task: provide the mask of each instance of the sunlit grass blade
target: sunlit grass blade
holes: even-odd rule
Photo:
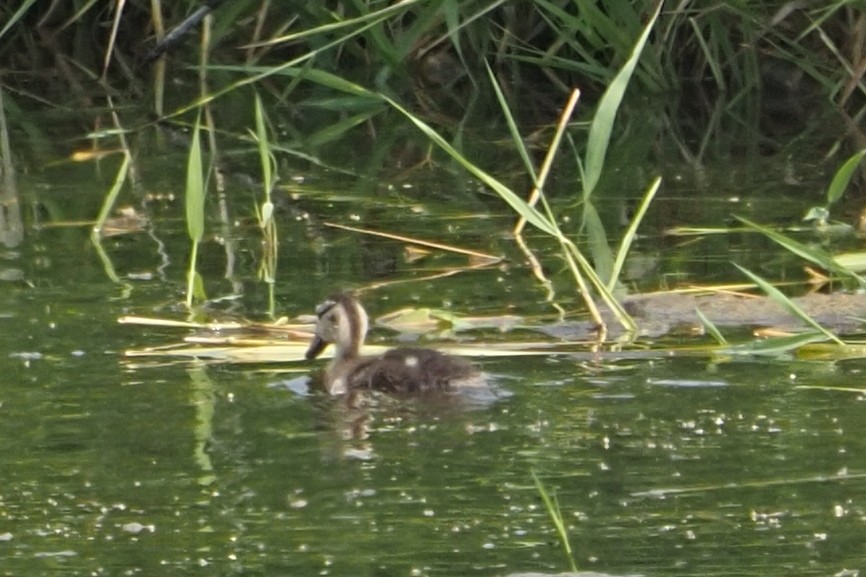
[[[200,136],[200,118],[197,116],[193,131],[187,165],[185,197],[186,217],[188,234],[192,242],[190,260],[188,272],[187,294],[186,303],[190,308],[196,297],[201,298],[203,294],[203,283],[197,272],[197,261],[198,247],[204,235],[204,195],[205,191]]]
[[[866,342],[850,342],[843,345],[839,345],[834,343],[822,343],[811,343],[798,349],[797,354],[798,358],[806,360],[829,361],[836,361],[850,359],[866,359]]]
[[[105,198],[93,229],[94,237],[100,237],[106,222],[127,179],[131,161],[131,157],[128,151],[124,150],[122,154],[122,162],[117,172],[111,188]]]
[[[799,333],[794,335],[755,340],[750,342],[731,346],[716,350],[717,354],[727,355],[778,356],[798,351],[804,346],[816,343],[825,342],[828,338],[824,332],[814,331]],[[840,346],[835,344],[831,346]]]
[[[654,198],[660,187],[661,181],[661,177],[656,177],[647,190],[625,233],[621,239],[619,249],[617,250],[610,278],[607,284],[607,288],[612,291],[615,287],[633,242],[636,237],[637,230]]]
[[[589,131],[586,156],[584,163],[584,192],[585,196],[589,195],[595,188],[601,176],[615,118],[624,94],[651,31],[661,9],[662,3],[660,0],[636,43],[629,58],[614,78],[605,92],[598,106]]]
[[[381,97],[403,114],[438,146],[483,183],[500,196],[519,215],[535,227],[559,240],[565,250],[565,255],[568,261],[576,263],[571,268],[576,280],[580,282],[581,271],[588,278],[620,323],[630,331],[635,331],[635,324],[595,272],[589,262],[576,246],[560,230],[553,219],[544,215],[491,175],[467,159],[430,126],[397,103],[386,96]],[[581,287],[582,293],[588,296],[585,287]],[[587,304],[593,308],[591,300],[587,298]],[[596,311],[594,317],[601,319]]]
[[[731,228],[727,227],[704,227],[682,226],[675,226],[664,230],[664,235],[675,236],[702,236],[728,234],[739,232],[758,232],[751,230],[746,227]]]
[[[15,12],[8,20],[0,31],[0,38],[1,38],[24,17],[29,8],[36,3],[36,0],[25,0],[18,8]]]
[[[848,393],[853,393],[859,396],[863,396],[866,395],[866,388],[854,387],[832,386],[806,385],[798,385],[793,388],[797,390],[811,390]]]
[[[600,279],[613,279],[614,257],[603,222],[592,200],[588,197],[584,202],[582,207],[583,231],[586,237],[587,252],[592,256],[593,267]],[[609,282],[605,285],[608,291],[613,290]]]
[[[566,526],[560,509],[557,500],[549,494],[535,472],[531,472],[536,487],[545,505],[545,507],[553,523],[568,560],[569,565],[572,572],[577,573],[577,567],[569,540]]]
[[[828,204],[832,204],[838,200],[845,192],[855,171],[866,154],[866,148],[849,157],[846,161],[836,172],[828,188],[827,195]]]
[[[415,4],[422,3],[422,0],[401,0],[401,1],[387,5],[379,10],[364,13],[354,18],[345,18],[324,24],[314,28],[305,29],[285,35],[273,38],[266,41],[250,45],[255,47],[294,42],[308,37],[333,32],[345,28],[351,28],[362,23],[364,26],[354,30],[341,37],[344,42],[360,32],[380,23],[389,17],[399,12],[408,11]]]
[[[254,137],[257,145],[262,173],[263,195],[263,200],[257,212],[259,224],[263,236],[261,262],[259,268],[259,276],[268,286],[269,305],[268,313],[272,318],[276,316],[276,305],[275,288],[279,247],[279,240],[276,221],[273,217],[274,211],[274,205],[272,201],[272,192],[275,181],[274,175],[276,160],[271,148],[267,127],[265,112],[257,92],[255,102],[255,113],[256,127]]]
[[[200,242],[204,234],[204,184],[202,155],[200,137],[200,123],[198,118],[193,129],[187,165],[185,196],[186,219],[188,234],[191,240],[195,242]]]
[[[100,79],[104,81],[107,75],[118,34],[119,27],[124,18],[124,8],[126,5],[126,1],[118,1],[114,7],[114,14],[110,31],[106,45],[106,48],[103,60],[103,70],[102,68]]]
[[[796,304],[774,286],[742,266],[734,265],[754,282],[772,299],[790,313],[798,318],[822,334],[827,338],[839,344],[843,344],[843,341],[830,331],[822,326],[806,313]]]
[[[234,66],[214,67],[215,69],[234,70],[242,72],[255,72],[254,74],[233,83],[228,84],[212,93],[201,96],[197,99],[167,115],[166,118],[175,117],[198,108],[242,87],[259,82],[264,79],[277,74],[299,74],[297,67],[309,61],[319,54],[343,45],[351,38],[360,34],[376,24],[379,18],[357,30],[351,32],[344,36],[274,67],[265,67],[253,68],[245,66]],[[312,75],[320,71],[304,68],[303,73]],[[358,92],[370,95],[373,94],[358,85]],[[321,73],[340,80],[337,76],[325,73]],[[403,7],[407,2],[398,3]],[[351,84],[345,80],[341,84]]]
[[[861,251],[859,252],[853,252],[836,254],[832,257],[834,262],[845,269],[857,273],[866,272],[866,252]]]
[[[414,124],[433,142],[483,183],[495,192],[517,213],[538,229],[552,236],[557,236],[559,232],[556,227],[547,220],[538,210],[534,208],[494,177],[467,159],[431,127],[390,98],[386,96],[381,97],[408,119]]]
[[[396,240],[407,243],[468,256],[493,262],[498,262],[503,259],[494,255],[445,244],[412,237],[368,229],[364,229],[330,222],[323,222],[324,226],[355,232],[363,234]]]
[[[789,251],[808,261],[845,278],[849,278],[857,282],[862,288],[866,288],[866,280],[852,271],[841,266],[830,254],[825,251],[807,246],[781,233],[760,225],[742,217],[737,216],[736,218],[751,228],[760,232]]]
[[[617,320],[628,332],[633,333],[637,331],[637,325],[621,304],[608,289],[591,264],[573,242],[563,236],[557,238],[565,248],[565,255],[575,277],[580,271],[587,276],[592,285],[598,292],[599,296],[608,307]],[[580,290],[585,292],[585,287],[581,285]],[[572,260],[576,261],[574,266]],[[594,317],[597,323],[598,318]],[[592,301],[587,301],[589,305]]]
[[[727,341],[718,328],[699,308],[695,308],[695,312],[704,328],[720,345],[728,345]]]
[[[532,179],[533,185],[537,188],[539,187],[538,178],[532,161],[516,122],[512,114],[506,98],[501,89],[493,71],[485,60],[485,65],[489,80],[506,121],[514,146],[520,157],[527,173]]]
[[[338,141],[347,137],[347,133],[356,127],[363,124],[376,116],[381,111],[377,110],[368,110],[344,118],[325,127],[311,134],[304,139],[305,145],[315,149],[331,142]]]
[[[268,145],[269,141],[266,128],[264,111],[259,93],[255,92],[255,134],[262,172],[262,179],[264,191],[267,201],[270,202],[270,196],[273,186],[273,167],[275,162]]]

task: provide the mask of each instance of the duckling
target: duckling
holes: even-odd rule
[[[340,293],[330,297],[316,308],[317,319],[314,338],[305,355],[308,360],[314,359],[330,344],[334,344],[336,351],[335,356],[325,370],[324,383],[330,394],[336,395],[357,389],[372,389],[393,393],[410,393],[447,390],[465,384],[474,386],[481,374],[467,361],[429,349],[419,348],[397,348],[389,350],[380,356],[362,357],[360,353],[368,328],[368,316],[358,300],[348,293]]]

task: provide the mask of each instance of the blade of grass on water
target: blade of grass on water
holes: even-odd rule
[[[649,187],[640,204],[637,211],[632,219],[626,232],[622,238],[614,261],[613,268],[607,287],[611,292],[615,288],[625,261],[631,246],[636,236],[637,230],[641,222],[660,187],[661,181],[661,177],[656,177]]]
[[[187,166],[187,174],[185,194],[186,198],[185,209],[189,238],[195,242],[200,242],[204,233],[204,184],[202,168],[202,159],[200,139],[200,119],[197,118],[193,131]]]
[[[707,332],[721,345],[728,345],[727,341],[718,328],[698,307],[695,311],[700,321]]]
[[[255,114],[256,128],[255,135],[262,171],[262,177],[264,190],[266,198],[266,202],[270,203],[270,196],[273,185],[273,173],[272,168],[274,163],[273,158],[268,145],[269,142],[265,122],[265,115],[259,93],[255,92]]]
[[[760,232],[787,250],[825,269],[833,272],[843,277],[856,281],[861,288],[866,288],[866,281],[859,275],[836,262],[830,254],[825,251],[807,246],[783,234],[748,220],[742,217],[736,216],[737,219],[751,228]]]
[[[866,154],[866,149],[863,149],[850,157],[836,172],[828,188],[827,195],[828,204],[832,204],[838,200],[846,190],[855,171]]]
[[[746,275],[754,282],[771,298],[789,312],[822,334],[827,338],[841,345],[845,343],[830,331],[822,326],[774,286],[745,268],[735,264],[738,269]]]
[[[196,297],[201,299],[204,293],[202,281],[197,272],[197,257],[198,247],[204,234],[204,186],[200,137],[200,118],[197,117],[193,131],[190,151],[187,165],[186,194],[186,216],[188,232],[192,243],[188,275],[186,302],[190,308]]]
[[[535,472],[532,470],[532,476],[536,487],[545,505],[547,511],[555,527],[568,559],[571,571],[577,574],[577,567],[570,544],[564,520],[557,502],[548,493]]]
[[[717,350],[718,354],[735,355],[777,356],[801,350],[805,346],[823,342],[829,345],[831,343],[826,343],[827,337],[823,332],[809,331],[808,332],[787,336],[754,340],[750,342],[731,346]],[[839,345],[833,345],[839,349]]]

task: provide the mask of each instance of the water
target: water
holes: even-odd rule
[[[546,357],[478,361],[491,378],[498,398],[482,404],[433,403],[382,398],[359,413],[293,384],[299,373],[275,373],[273,365],[241,366],[123,357],[124,350],[177,342],[186,331],[116,324],[117,317],[134,313],[182,320],[186,242],[179,201],[156,199],[147,204],[154,225],[149,232],[106,240],[108,260],[123,282],[115,283],[87,237],[86,227],[29,227],[23,244],[3,252],[4,270],[17,271],[0,287],[0,415],[0,575],[236,574],[251,575],[500,575],[528,571],[556,573],[569,568],[563,548],[533,480],[533,472],[559,503],[578,568],[616,575],[831,575],[862,568],[866,456],[862,430],[863,395],[809,386],[858,387],[863,378],[863,362],[809,363],[787,359],[718,359],[653,356],[632,358]],[[549,321],[551,310],[509,239],[495,200],[481,195],[461,206],[436,195],[440,188],[471,185],[457,177],[416,181],[411,187],[365,183],[371,202],[334,201],[333,192],[347,185],[324,172],[291,187],[300,199],[280,206],[279,312],[293,316],[311,309],[330,289],[346,286],[370,288],[364,298],[374,315],[411,305],[444,307],[466,314],[516,314]],[[211,315],[264,319],[268,301],[266,286],[255,279],[260,243],[248,216],[255,191],[233,184],[231,201],[239,226],[203,248],[200,268],[210,297],[242,292],[212,306]],[[47,203],[43,224],[92,219],[111,175],[66,166],[21,179],[26,197]],[[325,227],[325,220],[437,239],[510,257],[506,264],[443,278],[426,278],[466,262],[462,257],[435,254],[415,265],[404,261],[401,245]],[[693,268],[672,262],[671,250],[659,255],[656,275],[676,267],[703,274],[699,251]],[[564,304],[577,303],[565,276],[551,271]],[[184,175],[161,175],[163,188],[179,190]],[[741,254],[751,254],[761,239],[739,238]],[[651,234],[671,224],[666,210],[648,229]],[[650,255],[659,240],[647,237],[637,252]],[[463,338],[482,340],[510,337],[469,332]],[[374,338],[392,345],[398,338],[379,330]],[[483,213],[484,219],[454,218]]]

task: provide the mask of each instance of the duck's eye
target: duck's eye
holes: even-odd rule
[[[332,313],[332,314],[327,315],[327,317],[326,317],[329,322],[336,322],[337,320],[337,315]]]

